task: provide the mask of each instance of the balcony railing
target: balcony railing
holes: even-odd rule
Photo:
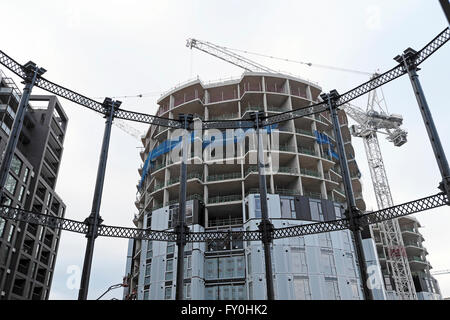
[[[310,130],[308,130],[296,128],[296,133],[301,134],[307,135],[313,137],[315,137],[314,133]]]
[[[281,195],[292,196],[299,195],[300,193],[300,192],[294,189],[290,189],[280,188],[276,187],[275,190],[276,193]]]
[[[240,195],[229,195],[225,196],[219,196],[213,197],[208,199],[208,203],[211,204],[223,203],[228,202],[240,201],[242,200],[242,196]]]
[[[322,199],[322,197],[321,193],[313,192],[305,191],[304,194],[304,196],[315,199],[320,199],[318,200]]]
[[[187,180],[193,179],[197,179],[201,180],[203,179],[203,175],[199,173],[189,173],[187,176]],[[176,178],[169,179],[167,185],[169,186],[180,182],[180,177],[176,177]]]
[[[279,145],[278,151],[279,149],[279,151],[288,152],[295,152],[295,148],[291,145],[287,144],[283,145]]]
[[[215,120],[217,121],[222,120],[227,120],[239,118],[239,114],[237,113],[229,113],[231,114],[226,114],[215,116],[210,117],[209,120]]]
[[[297,168],[292,167],[280,166],[278,169],[278,173],[283,173],[298,174],[298,172]]]
[[[299,153],[308,155],[317,156],[317,154],[315,150],[311,148],[299,147],[298,146],[298,151]]]
[[[319,172],[315,170],[302,168],[301,167],[300,171],[302,175],[311,176],[320,178],[321,176]]]
[[[241,172],[232,172],[230,173],[220,174],[212,175],[208,176],[207,179],[209,181],[219,181],[223,180],[240,179],[241,177]]]
[[[219,219],[209,220],[208,222],[208,226],[211,227],[221,226],[238,225],[242,225],[243,223],[243,219],[241,218],[230,218],[226,219]]]

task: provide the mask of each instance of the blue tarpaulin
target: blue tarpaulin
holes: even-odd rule
[[[143,183],[148,173],[149,169],[154,167],[155,163],[155,159],[164,154],[168,153],[178,146],[182,140],[181,135],[178,139],[170,140],[166,140],[150,151],[148,156],[145,162],[143,167],[143,171],[142,176],[138,188],[141,189]],[[227,136],[226,131],[222,133],[222,138],[218,139],[214,136],[207,140],[202,140],[202,150],[209,146],[226,145],[232,143],[236,144],[244,139],[249,128],[241,130],[234,131],[232,135]],[[273,129],[277,128],[279,125],[275,124],[265,128],[268,133],[271,133]],[[193,143],[194,141],[194,132],[191,133],[190,142]]]
[[[329,153],[330,157],[332,157],[338,160],[339,160],[339,156],[334,150],[335,147],[331,142],[328,136],[328,135],[325,134],[317,131],[317,130],[314,131],[316,138],[317,142],[320,144],[327,144],[330,146],[329,149]]]

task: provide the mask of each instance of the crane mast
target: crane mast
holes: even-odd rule
[[[394,205],[392,196],[379,143],[377,132],[387,134],[387,139],[395,144],[395,146],[400,146],[406,143],[407,132],[399,128],[403,120],[401,115],[389,114],[386,105],[384,96],[380,88],[380,96],[378,90],[374,90],[369,93],[367,108],[365,112],[357,107],[348,105],[344,106],[344,109],[350,117],[359,124],[351,126],[351,132],[353,136],[359,137],[363,138],[364,145],[378,208],[382,209],[390,207]],[[405,300],[417,300],[414,284],[404,246],[398,219],[391,219],[376,225],[379,229],[383,246],[387,252],[387,263],[388,271],[392,276],[395,286],[396,291],[400,299]],[[371,226],[371,234],[374,232]]]
[[[407,132],[399,128],[403,120],[402,115],[388,114],[383,93],[379,97],[377,89],[369,93],[367,109],[365,111],[356,106],[344,105],[343,109],[358,125],[351,127],[352,135],[363,138],[366,153],[377,202],[378,208],[383,209],[393,206],[393,201],[386,173],[378,139],[377,132],[387,134],[387,139],[396,146],[400,146],[406,143]],[[414,284],[406,255],[399,225],[397,219],[392,219],[378,224],[382,236],[383,246],[388,250],[388,271],[392,275],[399,298],[403,300],[417,300]],[[247,71],[277,73],[273,70],[220,46],[207,42],[191,38],[187,40],[186,47],[195,48],[241,68]]]

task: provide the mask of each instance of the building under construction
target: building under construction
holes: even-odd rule
[[[338,219],[344,216],[345,197],[330,115],[325,113],[290,120],[270,130],[265,148],[268,160],[267,173],[269,217],[276,228]],[[192,231],[256,230],[261,220],[257,168],[251,161],[256,152],[251,143],[237,143],[234,139],[218,146],[234,150],[233,156],[212,157],[216,152],[213,146],[203,144],[202,152],[191,152],[187,180],[187,210],[186,221]],[[177,87],[158,99],[158,116],[176,119],[182,114],[191,114],[203,120],[247,119],[252,112],[259,111],[272,115],[308,106],[320,100],[321,87],[299,78],[270,73],[245,72],[239,79],[205,85],[199,79]],[[275,299],[362,299],[362,293],[357,261],[351,232],[346,230],[300,237],[274,240],[272,248]],[[229,241],[188,244],[185,251],[185,299],[265,299],[264,262],[262,244],[253,242]],[[157,230],[169,230],[174,228],[177,219],[180,163],[171,157],[167,142],[178,141],[177,133],[165,127],[151,126],[142,140],[144,149],[140,154],[144,163],[139,170],[141,177],[138,185],[139,195],[136,204],[138,211],[133,223],[139,228]],[[125,292],[125,297],[135,296],[139,299],[175,299],[176,252],[175,243],[154,241],[131,240],[129,244],[126,275],[129,286]],[[383,268],[383,249],[373,237],[373,232],[365,231],[363,240],[367,264],[375,267],[377,279],[384,284],[371,288],[375,299],[397,298],[391,276]],[[355,158],[346,113],[341,110],[339,116],[357,206],[362,211],[367,210],[362,195],[361,176]],[[423,281],[416,287],[417,291],[431,293],[419,295],[423,298],[439,298],[439,290],[433,279],[434,286],[423,286]],[[407,254],[416,254],[410,263],[429,265],[425,258],[426,251],[418,252],[409,248]],[[207,140],[208,133],[204,132],[200,140]]]

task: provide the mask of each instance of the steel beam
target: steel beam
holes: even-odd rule
[[[186,214],[186,200],[187,178],[187,159],[190,152],[188,149],[190,145],[189,125],[193,120],[193,114],[180,114],[179,119],[182,124],[184,131],[182,139],[182,145],[181,149],[182,157],[180,165],[180,181],[179,196],[178,219],[178,223],[175,229],[175,233],[177,234],[177,247],[178,251],[177,258],[177,267],[176,290],[176,300],[183,300],[184,292],[184,252],[186,241],[186,236],[190,232],[185,220]]]
[[[105,116],[106,120],[101,150],[93,200],[91,213],[84,223],[88,225],[87,242],[84,260],[82,275],[79,292],[78,300],[87,300],[90,275],[91,271],[95,241],[98,235],[98,229],[103,221],[100,216],[100,209],[102,197],[107,160],[108,155],[112,124],[116,110],[120,107],[121,101],[114,101],[109,98],[106,98],[103,104],[104,107],[107,111]]]
[[[273,226],[269,219],[267,199],[267,191],[265,170],[264,159],[263,138],[261,133],[262,129],[261,124],[264,114],[263,112],[256,112],[249,115],[254,122],[257,136],[257,159],[258,165],[259,187],[261,212],[262,218],[259,226],[264,250],[265,268],[266,280],[267,300],[274,300],[275,296],[273,282],[272,257],[271,256],[271,247],[273,236]]]
[[[18,143],[29,101],[32,90],[38,78],[47,71],[45,69],[37,67],[36,64],[30,61],[21,68],[25,75],[24,80],[25,85],[19,104],[5,151],[4,156],[0,169],[0,200],[3,204],[3,196],[4,188],[9,172],[11,163]]]
[[[442,146],[439,135],[437,130],[420,82],[419,77],[416,71],[419,70],[416,63],[417,53],[414,49],[409,48],[404,51],[403,55],[399,55],[394,58],[397,62],[401,63],[408,73],[421,113],[429,138],[433,150],[441,175],[442,180],[440,183],[439,188],[446,193],[448,198],[450,198],[450,170],[446,155]],[[450,205],[449,201],[447,205]]]
[[[346,213],[350,223],[349,229],[352,231],[355,239],[355,245],[359,263],[359,267],[365,300],[373,300],[372,292],[367,285],[368,276],[366,263],[363,248],[361,232],[362,228],[358,219],[361,215],[361,213],[357,207],[354,196],[350,174],[341,131],[337,113],[337,107],[336,102],[339,98],[339,94],[336,90],[332,90],[329,94],[322,94],[321,97],[324,101],[327,101],[333,124],[333,128],[335,135],[340,166],[341,169],[346,196],[347,208]]]

